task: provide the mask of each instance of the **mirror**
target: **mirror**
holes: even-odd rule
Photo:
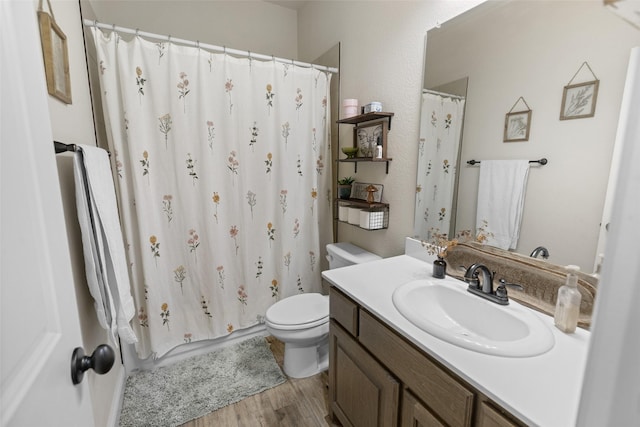
[[[528,159],[548,158],[548,165],[532,164],[529,171],[519,239],[514,251],[528,256],[537,246],[545,246],[550,254],[549,261],[559,265],[576,264],[585,272],[592,272],[597,255],[596,250],[628,61],[631,48],[640,44],[640,31],[606,9],[601,1],[547,2],[513,0],[484,3],[428,32],[425,57],[424,88],[440,91],[452,91],[447,83],[468,79],[459,151],[456,163],[448,166],[456,181],[451,190],[451,231],[445,226],[440,232],[475,229],[478,185],[480,166],[466,164],[470,160]],[[559,120],[564,86],[599,79],[599,91],[593,117],[570,120]],[[528,141],[503,142],[505,116],[521,96],[532,111]],[[417,202],[434,199],[433,188],[423,188],[416,194],[415,237],[425,239],[429,227],[421,223],[427,206]],[[429,169],[429,157],[420,159],[418,175]],[[431,125],[431,113],[422,114],[421,129]],[[441,213],[441,206],[429,205],[431,215]],[[590,67],[581,67],[586,61]]]

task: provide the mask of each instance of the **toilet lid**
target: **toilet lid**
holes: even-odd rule
[[[284,326],[305,325],[313,323],[322,323],[321,321],[329,317],[329,298],[319,293],[310,293],[306,294],[300,294],[288,297],[276,303],[269,308],[266,313],[266,319],[269,323]]]

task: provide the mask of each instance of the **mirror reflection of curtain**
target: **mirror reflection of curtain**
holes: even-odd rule
[[[462,127],[465,100],[428,93],[423,93],[422,100],[420,134],[418,156],[418,166],[416,194],[416,215],[414,223],[414,237],[429,240],[433,231],[449,234],[453,197],[455,187],[459,145]]]

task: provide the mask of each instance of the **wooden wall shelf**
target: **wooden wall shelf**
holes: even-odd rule
[[[387,175],[389,171],[389,163],[392,159],[387,156],[387,134],[391,127],[391,120],[395,113],[391,112],[373,112],[340,119],[335,123],[354,125],[353,132],[353,147],[363,148],[359,146],[359,139],[362,144],[368,144],[367,148],[365,157],[360,157],[337,159],[338,170],[340,163],[352,163],[354,167],[354,173],[357,173],[358,162],[385,163]],[[369,230],[387,229],[389,222],[389,203],[371,203],[358,199],[336,199],[334,215],[335,221],[340,222]],[[360,216],[359,222],[345,220],[343,211],[339,210],[342,208],[355,208],[370,215]],[[373,152],[382,148],[381,157],[376,157],[369,153],[374,148]],[[376,147],[371,147],[371,143],[376,143]]]
[[[361,158],[355,157],[357,158],[345,159],[338,159],[338,162],[349,163],[354,163],[354,173],[357,173],[357,166],[358,162],[382,162],[386,163],[386,174],[390,173],[389,172],[389,162],[393,158],[382,158],[380,159],[376,158],[362,157]]]
[[[392,129],[391,128],[391,120],[394,115],[394,112],[372,112],[338,120],[335,122],[341,124],[357,124],[374,120],[388,118],[388,130]]]

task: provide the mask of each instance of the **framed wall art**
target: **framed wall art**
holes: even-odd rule
[[[516,112],[506,114],[505,123],[503,142],[507,142],[528,141],[529,137],[531,120],[532,110]]]
[[[561,107],[560,120],[578,119],[583,118],[593,117],[595,113],[599,84],[599,80],[589,65],[585,60],[582,64],[572,78],[564,88]],[[590,79],[579,83],[573,83],[578,75],[585,68],[591,74],[588,76],[581,75],[581,80]]]
[[[47,88],[49,94],[68,104],[72,104],[67,39],[65,35],[56,23],[52,15],[42,10],[38,10],[38,16],[45,69]]]
[[[371,158],[375,156],[378,139],[383,146],[382,157],[386,157],[386,151],[388,127],[387,122],[383,120],[384,121],[377,121],[367,122],[354,127],[354,146],[359,148],[358,156]]]
[[[565,86],[563,93],[560,120],[566,120],[593,117],[595,113],[599,83],[598,79],[593,81],[570,85]]]
[[[532,111],[522,96],[518,98],[518,99],[509,112],[506,114],[505,119],[503,141],[508,142],[528,141],[530,132]],[[521,100],[527,108],[527,110],[513,111]]]

